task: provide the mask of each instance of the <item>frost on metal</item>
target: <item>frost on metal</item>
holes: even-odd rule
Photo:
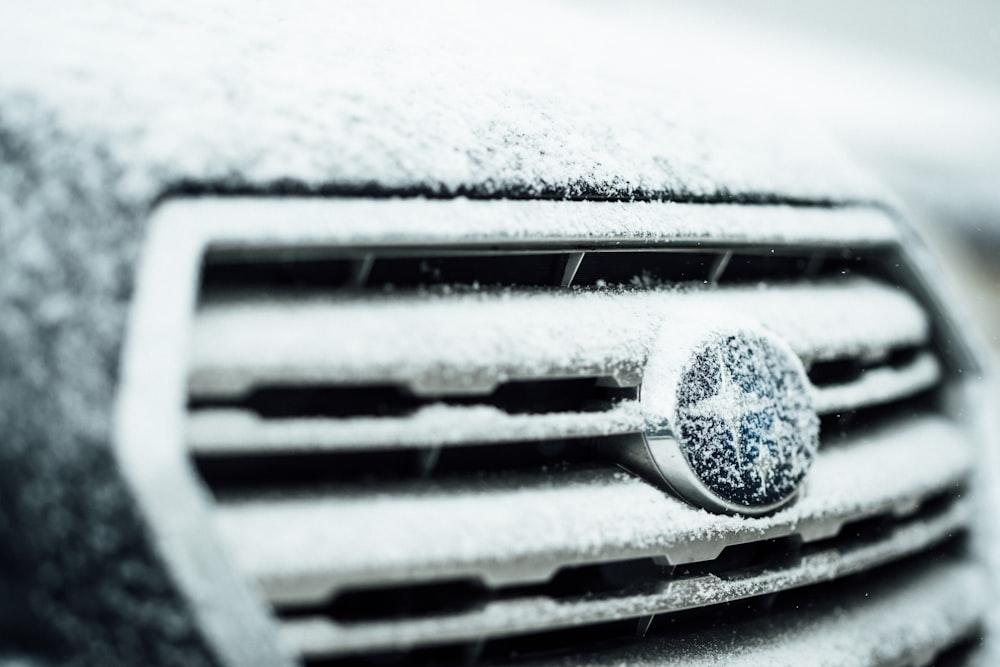
[[[513,634],[631,618],[638,618],[769,594],[855,574],[920,551],[943,540],[967,522],[973,510],[969,503],[962,503],[930,521],[912,523],[894,529],[888,537],[848,547],[842,544],[814,552],[799,561],[744,570],[740,576],[721,577],[715,574],[676,574],[644,587],[611,595],[583,596],[572,600],[535,596],[504,597],[469,609],[447,611],[418,618],[380,619],[363,624],[345,623],[324,616],[314,615],[284,620],[281,630],[287,641],[305,655],[329,655],[381,647],[406,648],[449,641],[474,641],[481,637]]]
[[[720,664],[738,667],[809,665],[836,667],[933,664],[939,650],[975,633],[979,615],[990,604],[986,577],[973,565],[940,565],[875,577],[856,595],[836,596],[811,604],[760,615],[736,626],[725,624],[696,633],[684,633],[620,648],[612,647],[587,655],[576,654],[565,658],[543,658],[527,663],[531,667],[605,667],[609,665],[629,665],[639,667],[713,667]]]
[[[792,495],[810,467],[819,443],[819,421],[812,403],[801,363],[788,351],[759,334],[740,333],[736,334],[717,334],[695,351],[677,386],[677,410],[674,434],[694,472],[713,492],[729,501],[746,506],[771,505]]]
[[[165,225],[184,225],[212,239],[213,246],[237,249],[259,247],[268,243],[329,245],[345,248],[364,245],[374,250],[415,245],[441,247],[498,243],[553,243],[562,246],[601,244],[606,248],[647,244],[670,246],[737,244],[795,246],[855,250],[898,243],[901,229],[886,210],[870,207],[827,208],[780,205],[693,204],[664,201],[646,202],[446,199],[423,199],[207,197],[191,200],[174,200],[162,206],[157,215]]]
[[[911,508],[919,500],[951,488],[970,473],[973,447],[963,430],[944,419],[924,418],[895,424],[820,452],[807,480],[808,492],[795,505],[762,519],[728,516],[699,511],[626,473],[607,467],[549,475],[526,473],[478,480],[428,482],[390,494],[376,488],[366,493],[329,491],[250,499],[233,499],[218,506],[217,523],[223,539],[242,570],[257,579],[274,599],[322,600],[341,584],[478,575],[490,583],[544,581],[562,564],[667,555],[680,563],[714,558],[725,545],[797,533],[811,540],[830,536],[854,517]]]
[[[204,394],[241,393],[257,382],[284,381],[395,382],[427,387],[446,382],[480,385],[518,377],[571,376],[620,370],[627,375],[645,363],[661,325],[672,328],[704,318],[707,313],[724,312],[766,324],[807,362],[853,356],[878,356],[895,347],[925,344],[929,334],[928,316],[908,294],[864,278],[850,280],[711,289],[701,285],[643,291],[628,289],[579,290],[556,294],[490,290],[463,294],[378,294],[361,301],[349,298],[240,299],[206,304],[196,317],[191,350],[191,389]],[[338,345],[328,344],[335,333]]]
[[[360,417],[341,419],[310,418],[266,420],[249,411],[237,410],[202,411],[189,416],[187,441],[196,453],[229,452],[382,450],[403,447],[437,447],[453,445],[474,446],[509,441],[524,441],[604,436],[640,431],[643,425],[636,401],[623,400],[607,410],[596,412],[561,412],[524,415],[514,415],[487,405],[457,406],[438,403],[423,407],[407,417]]]

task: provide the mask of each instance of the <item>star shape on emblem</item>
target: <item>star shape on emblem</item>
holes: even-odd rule
[[[716,350],[720,375],[719,387],[715,394],[683,409],[686,415],[696,417],[708,417],[720,419],[725,423],[732,436],[729,444],[734,448],[739,466],[744,469],[746,462],[740,440],[743,420],[750,415],[758,413],[769,407],[773,407],[773,402],[760,396],[757,392],[747,392],[740,388],[734,380],[721,350]],[[766,493],[767,482],[773,470],[781,463],[772,453],[769,448],[760,443],[758,457],[749,465],[758,475],[761,485],[761,494]],[[771,424],[770,433],[779,432],[774,435],[785,436],[787,429]],[[784,425],[782,420],[776,419]]]

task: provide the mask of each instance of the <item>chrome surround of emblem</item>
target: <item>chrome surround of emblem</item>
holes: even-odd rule
[[[651,357],[639,392],[645,430],[627,450],[625,465],[661,483],[687,502],[715,512],[756,516],[772,513],[795,499],[816,453],[819,440],[819,422],[810,385],[801,361],[783,341],[761,328],[739,324],[692,327],[686,334],[664,342]]]

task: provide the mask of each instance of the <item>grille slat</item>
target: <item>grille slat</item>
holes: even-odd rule
[[[696,630],[681,628],[672,636],[656,637],[657,623],[643,642],[626,642],[547,658],[541,657],[516,663],[536,667],[595,667],[627,664],[638,667],[705,666],[721,664],[752,667],[764,664],[782,665],[807,664],[816,659],[829,658],[831,664],[880,667],[890,665],[921,667],[932,664],[937,656],[980,633],[982,614],[987,607],[989,585],[984,573],[975,565],[957,562],[932,562],[913,565],[854,587],[841,586],[815,601],[804,601],[764,614],[757,614],[736,624],[703,623]]]
[[[499,475],[469,483],[401,485],[395,492],[379,488],[368,494],[337,494],[336,488],[322,494],[220,500],[216,518],[223,539],[245,573],[259,582],[274,603],[319,603],[340,587],[473,576],[491,585],[545,581],[564,565],[650,556],[667,556],[674,564],[713,559],[727,546],[793,534],[810,541],[834,535],[844,523],[863,516],[892,511],[911,511],[920,500],[953,488],[968,475],[972,459],[971,446],[963,432],[944,419],[921,418],[880,430],[821,453],[810,476],[808,492],[796,506],[771,517],[750,520],[700,512],[610,466],[540,474]]]
[[[263,298],[204,303],[195,320],[189,389],[193,398],[241,397],[260,386],[325,384],[392,384],[405,386],[418,395],[488,393],[504,380],[611,376],[623,385],[637,385],[647,354],[663,321],[679,326],[713,316],[744,317],[764,323],[784,337],[807,364],[822,359],[887,357],[895,349],[927,344],[930,329],[925,313],[908,294],[866,279],[746,289],[567,291],[559,294],[491,293],[464,295],[413,295],[362,300],[342,298],[268,300]]]
[[[832,545],[821,545],[784,566],[771,563],[739,570],[721,577],[715,574],[666,576],[639,591],[621,590],[618,595],[590,595],[567,600],[527,596],[488,603],[481,607],[459,613],[433,614],[418,618],[373,620],[354,624],[339,623],[321,616],[289,618],[282,621],[282,633],[286,641],[305,657],[320,657],[376,650],[402,650],[428,645],[474,641],[486,637],[498,637],[527,632],[536,632],[671,612],[769,594],[851,575],[918,552],[961,532],[971,513],[970,503],[955,502],[943,512],[894,527],[877,539],[842,540]]]
[[[188,423],[188,443],[196,455],[210,455],[321,451],[365,451],[396,448],[430,448],[454,446],[473,446],[504,442],[611,436],[636,432],[642,425],[636,401],[630,399],[601,412],[530,414],[512,415],[492,407],[434,405],[424,408],[409,416],[392,418],[306,419],[266,420],[247,410],[208,410],[192,413]]]
[[[188,424],[188,443],[193,452],[200,455],[365,450],[384,448],[434,448],[532,440],[601,437],[638,432],[642,430],[642,418],[635,400],[625,400],[599,411],[581,412],[552,412],[537,414],[510,414],[489,405],[454,406],[441,403],[432,403],[405,416],[361,417],[338,419],[308,418],[264,419],[251,410],[226,408],[201,410],[191,413]],[[817,411],[822,414],[843,412],[898,400],[932,387],[941,379],[941,366],[933,355],[924,352],[905,366],[873,368],[862,373],[852,382],[818,387],[815,391]]]

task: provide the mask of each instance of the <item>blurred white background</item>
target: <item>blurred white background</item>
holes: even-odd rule
[[[741,24],[748,35],[769,34],[765,66],[772,67],[783,56],[788,59],[788,82],[814,101],[808,110],[833,129],[861,161],[869,165],[901,196],[935,253],[944,258],[958,278],[970,312],[981,321],[988,342],[1000,351],[1000,0],[841,0],[837,2],[803,2],[799,0],[674,0],[672,8],[695,11],[723,23]],[[803,84],[802,70],[812,73]]]

